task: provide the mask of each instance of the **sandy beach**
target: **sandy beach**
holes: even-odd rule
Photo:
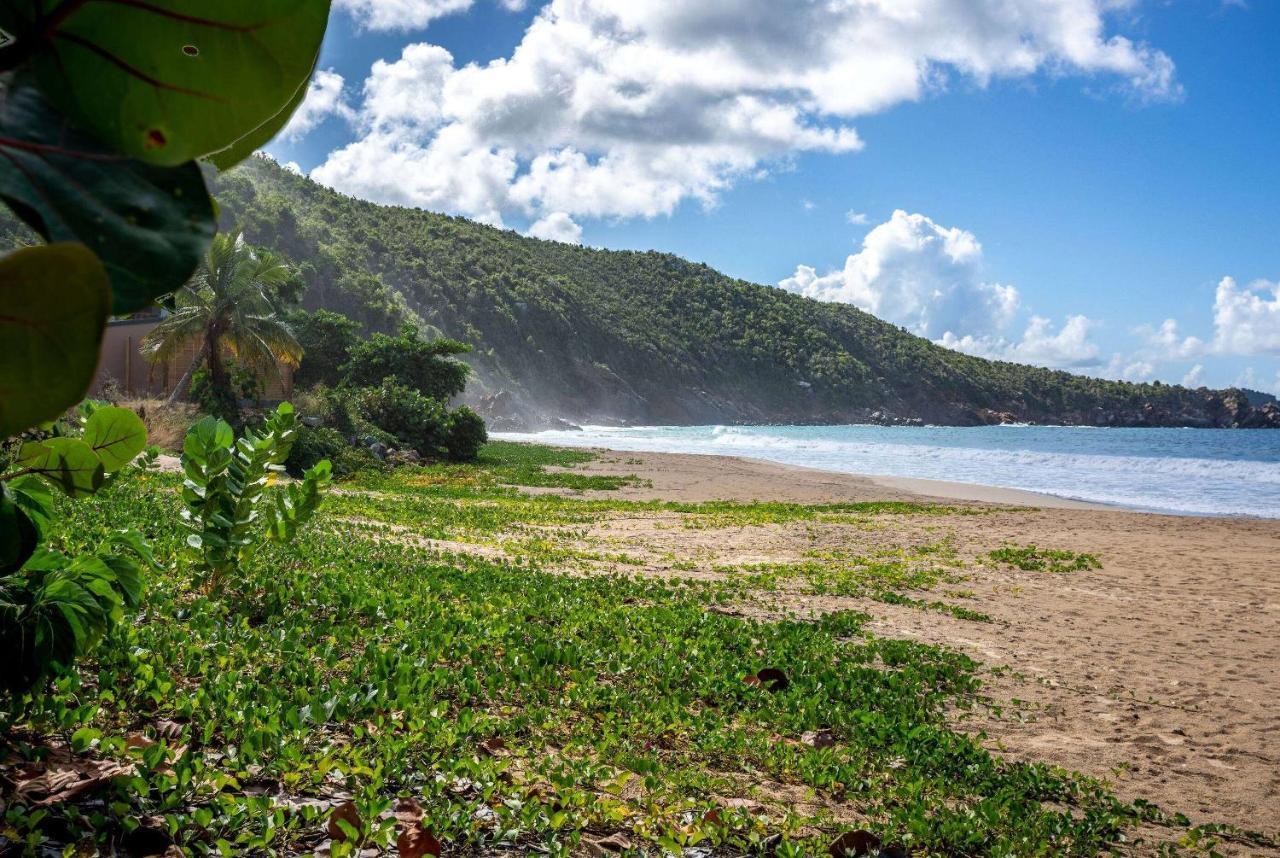
[[[646,572],[664,575],[662,557],[692,558],[700,569],[755,562],[786,562],[818,548],[868,548],[951,541],[967,566],[961,602],[990,616],[989,624],[861,599],[780,592],[761,596],[761,615],[801,614],[853,608],[872,614],[876,633],[953,646],[988,667],[988,690],[995,702],[1007,706],[1001,718],[978,717],[966,724],[1009,757],[1053,763],[1109,781],[1121,798],[1145,798],[1200,822],[1220,822],[1274,834],[1280,827],[1280,638],[1280,521],[1162,516],[1099,507],[1014,491],[925,481],[851,476],[734,458],[606,451],[579,472],[639,476],[643,481],[608,496],[672,501],[761,500],[805,503],[938,499],[958,507],[953,515],[891,517],[868,529],[777,525],[700,533],[670,528],[659,515],[608,521],[594,535],[653,559]],[[982,556],[1006,543],[1094,553],[1102,569],[1055,574],[990,564]]]

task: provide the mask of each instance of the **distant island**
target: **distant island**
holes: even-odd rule
[[[652,425],[852,423],[982,425],[1014,422],[1123,427],[1280,428],[1280,405],[1269,395],[1243,390],[1190,389],[1158,383],[1133,384],[984,359],[945,349],[849,305],[820,302],[729,277],[707,266],[662,253],[599,250],[535,239],[466,220],[409,208],[382,206],[345,196],[286,170],[268,158],[254,158],[212,182],[225,227],[241,226],[248,241],[274,248],[297,263],[307,288],[302,304],[347,314],[372,330],[392,330],[408,317],[472,345],[473,400],[495,430],[533,430],[575,423]],[[0,231],[17,238],[16,222],[5,222]]]

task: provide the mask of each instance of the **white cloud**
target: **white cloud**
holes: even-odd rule
[[[781,288],[819,300],[853,304],[881,318],[902,325],[918,335],[937,339],[951,333],[957,337],[991,335],[1006,328],[1019,307],[1019,295],[1015,287],[988,282],[982,273],[982,247],[972,232],[941,226],[926,216],[897,210],[890,220],[873,228],[863,240],[861,251],[848,257],[843,268],[821,276],[810,266],[800,265],[793,276],[780,282]]]
[[[1157,372],[1157,365],[1152,361],[1119,354],[1114,354],[1106,367],[1102,369],[1099,375],[1104,378],[1137,382],[1144,382],[1152,380]]]
[[[432,21],[440,17],[468,10],[473,5],[473,0],[336,0],[335,6],[350,13],[359,26],[373,30],[405,30],[425,28]],[[509,3],[504,3],[510,8],[515,8]]]
[[[528,234],[533,237],[573,244],[580,244],[583,230],[570,216],[562,212],[556,212],[546,216],[539,220],[530,227]]]
[[[1202,364],[1195,364],[1183,377],[1181,383],[1185,387],[1195,389],[1205,386],[1204,367]]]
[[[1109,16],[1135,0],[864,0],[860,2],[780,3],[775,0],[553,0],[536,17],[510,58],[458,67],[434,63],[429,46],[409,46],[401,60],[376,67],[367,85],[362,136],[312,173],[317,179],[359,197],[439,208],[493,221],[508,213],[536,219],[558,212],[574,217],[651,217],[670,213],[688,199],[710,207],[736,181],[758,177],[801,152],[855,152],[864,145],[850,121],[942,89],[957,78],[982,87],[994,79],[1026,77],[1035,73],[1103,75],[1151,98],[1176,96],[1172,62],[1163,53],[1108,32]],[[338,0],[367,28],[410,28],[470,6],[473,0]],[[455,169],[481,179],[482,191],[458,195],[449,173]],[[444,170],[444,177],[417,177],[402,172],[408,167]],[[401,105],[387,124],[387,105]]]
[[[355,113],[344,97],[345,80],[342,75],[330,69],[317,71],[310,83],[305,98],[281,133],[281,139],[291,140],[303,137],[332,115],[348,120],[354,118]]]
[[[857,226],[869,225],[870,219],[867,214],[851,210],[846,213],[846,220],[849,224]]]
[[[1099,348],[1090,338],[1096,322],[1082,315],[1069,316],[1061,328],[1057,329],[1049,318],[1033,315],[1020,340],[1011,341],[996,337],[957,336],[949,332],[936,342],[945,347],[987,358],[1057,368],[1070,368],[1081,369],[1099,366]],[[1142,367],[1134,364],[1132,371],[1140,371]]]
[[[809,199],[802,199],[801,204],[802,208],[806,211],[812,211],[816,209],[816,203]]]
[[[296,175],[303,175],[303,171],[300,165],[295,161],[290,161],[282,165],[283,169]]]
[[[1280,396],[1280,371],[1277,372],[1273,381],[1269,381],[1252,366],[1248,366],[1237,377],[1232,386],[1237,388],[1241,388],[1268,393]]]
[[[1280,355],[1280,283],[1259,280],[1242,289],[1232,277],[1224,277],[1217,287],[1214,308],[1215,336],[1212,349],[1221,354],[1248,355]]]
[[[500,0],[500,4],[509,11],[514,12],[518,12],[524,10],[527,5],[527,0]]]
[[[1100,350],[1090,337],[1096,323],[1083,315],[1069,316],[1059,330],[1049,318],[1032,316],[1020,337],[1011,339],[1008,333],[1020,312],[1020,294],[1014,286],[991,282],[984,275],[982,246],[972,232],[946,227],[925,216],[897,210],[888,221],[873,228],[864,238],[860,251],[847,257],[844,267],[821,276],[812,266],[800,265],[793,276],[780,282],[780,288],[818,300],[848,303],[952,349],[987,358],[1063,368],[1098,367]],[[1142,369],[1134,365],[1131,376]]]
[[[1143,325],[1135,329],[1135,333],[1142,338],[1146,346],[1143,353],[1153,360],[1184,360],[1201,356],[1206,353],[1208,346],[1203,340],[1193,336],[1183,336],[1179,333],[1177,320],[1167,319],[1158,327]]]

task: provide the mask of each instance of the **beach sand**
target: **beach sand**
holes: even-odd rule
[[[982,510],[983,515],[879,516],[873,529],[746,527],[706,533],[671,527],[659,514],[609,521],[595,534],[647,557],[693,556],[703,565],[794,560],[803,548],[826,546],[921,545],[947,537],[968,562],[965,605],[992,617],[988,624],[867,600],[782,593],[761,595],[761,614],[781,615],[855,608],[873,615],[873,632],[954,647],[996,671],[985,679],[996,702],[1023,701],[998,719],[975,718],[965,728],[985,732],[987,744],[1012,758],[1053,763],[1109,781],[1123,799],[1145,798],[1200,823],[1221,822],[1275,835],[1280,826],[1280,521],[1162,516],[1112,509],[1008,490],[927,481],[850,476],[735,458],[668,454],[603,452],[599,460],[574,470],[595,474],[635,475],[648,482],[599,496],[676,501],[760,500],[808,503],[936,499]],[[1032,572],[982,562],[983,555],[1007,542],[1096,554],[1102,570],[1059,574]],[[1277,854],[1252,847],[1227,847],[1223,854]]]

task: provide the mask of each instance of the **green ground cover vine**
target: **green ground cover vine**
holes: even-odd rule
[[[43,783],[11,796],[0,822],[0,836],[15,844],[175,845],[187,854],[354,854],[355,843],[328,842],[331,815],[349,802],[366,848],[394,850],[396,807],[413,798],[425,827],[451,854],[512,853],[572,854],[607,836],[636,856],[707,849],[704,854],[825,854],[833,836],[864,827],[921,855],[1094,855],[1126,845],[1140,823],[1182,831],[1188,823],[1143,803],[1122,803],[1100,782],[1051,767],[1002,760],[952,721],[983,714],[978,664],[948,649],[871,635],[863,613],[845,611],[812,620],[759,621],[714,608],[735,597],[732,584],[702,579],[561,575],[519,562],[440,553],[386,538],[386,524],[438,527],[432,502],[500,511],[493,520],[459,515],[442,527],[495,528],[520,520],[587,521],[608,511],[611,501],[519,496],[493,477],[504,466],[500,449],[471,474],[443,466],[349,485],[320,516],[331,524],[357,508],[374,524],[308,528],[293,545],[268,544],[219,597],[192,591],[191,571],[172,564],[151,584],[144,621],[114,630],[89,667],[66,677],[17,725],[0,776],[20,783],[21,760],[41,757],[40,735],[65,736],[74,760],[108,760],[121,768],[84,798],[41,806]],[[94,544],[123,521],[145,534],[165,562],[183,551],[183,534],[167,524],[176,512],[178,476],[147,473],[120,485],[108,502],[67,506],[54,538],[70,550]],[[780,690],[742,681],[768,667],[788,678]],[[771,512],[719,504],[716,513],[755,522]]]

